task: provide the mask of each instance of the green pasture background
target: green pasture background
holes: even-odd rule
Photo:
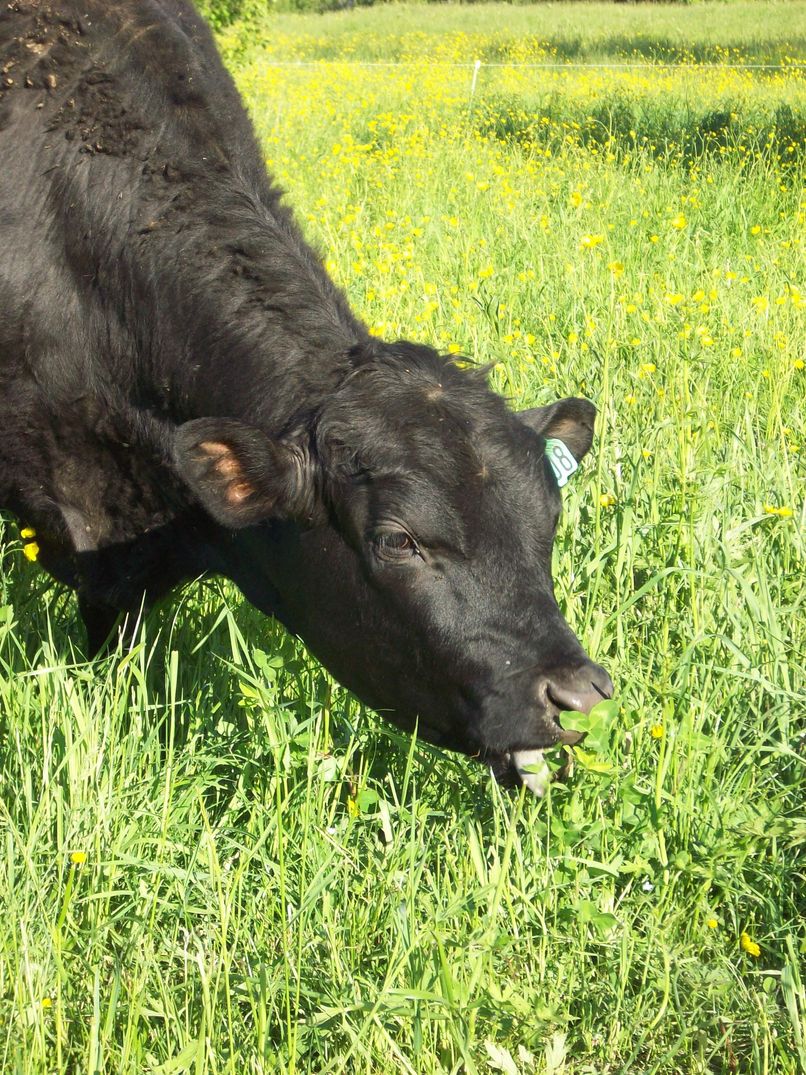
[[[297,14],[351,11],[357,7],[378,6],[393,10],[402,6],[394,0],[199,0],[198,6],[210,23],[218,29],[236,22],[244,23],[267,15],[287,12]],[[613,26],[618,26],[617,20],[642,20],[641,7],[650,6],[653,10],[647,16],[651,35],[657,37],[671,24],[678,25],[681,18],[681,9],[690,6],[698,9],[697,15],[713,15],[715,8],[720,9],[723,17],[726,5],[733,5],[739,12],[750,7],[757,7],[757,0],[646,0],[602,0],[597,6],[611,9],[610,19]],[[556,10],[564,6],[572,9],[565,14],[568,23],[578,33],[581,24],[590,16],[590,0],[583,0],[582,16],[572,8],[581,0],[509,0],[507,7],[545,7],[549,26],[553,29],[563,22],[563,15]],[[800,0],[762,0],[765,14],[769,13],[771,21],[788,18],[790,13],[780,10]],[[419,7],[429,6],[429,13],[418,12],[418,19],[422,21],[435,15],[445,25],[446,20],[437,14],[440,8],[449,12],[452,8],[442,0],[410,0]],[[465,6],[483,10],[493,5],[465,0]],[[758,25],[758,12],[753,12],[753,24]],[[448,13],[446,22],[453,24],[452,16]],[[619,7],[626,9],[623,15],[618,14]],[[768,23],[764,35],[772,29]]]
[[[580,755],[572,774],[543,800],[500,791],[483,768],[400,734],[336,686],[299,644],[249,608],[230,584],[212,578],[187,587],[147,619],[133,648],[87,663],[75,602],[23,555],[17,519],[0,521],[0,1071],[9,1075],[304,1072],[517,1073],[796,1073],[806,1071],[804,723],[804,461],[806,457],[804,270],[804,2],[435,8],[383,6],[320,16],[264,14],[221,27],[221,46],[252,113],[267,159],[315,246],[374,332],[412,337],[492,367],[492,383],[519,407],[583,393],[600,408],[595,448],[568,487],[554,555],[557,596],[588,651],[611,671],[622,707],[608,750]]]

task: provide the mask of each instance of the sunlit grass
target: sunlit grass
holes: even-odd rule
[[[804,471],[806,428],[803,144],[778,138],[776,114],[803,123],[803,81],[796,73],[560,72],[535,82],[516,70],[482,71],[471,102],[469,75],[419,63],[388,71],[345,63],[281,70],[268,61],[284,54],[273,37],[266,56],[254,40],[234,66],[271,165],[355,309],[383,336],[407,335],[488,364],[495,386],[521,407],[578,392],[596,401],[601,416],[594,451],[567,488],[554,559],[558,597],[589,652],[611,670],[623,708],[607,763],[577,771],[542,802],[500,792],[482,769],[398,734],[336,687],[304,651],[217,581],[191,588],[151,618],[136,648],[88,666],[70,639],[80,637],[74,601],[45,583],[9,519],[0,600],[0,895],[8,926],[0,940],[0,1069],[4,1072],[488,1072],[797,1072],[806,1067],[804,953]],[[472,30],[489,12],[439,10],[440,24]],[[728,112],[725,136],[694,141],[704,116]],[[362,12],[350,16],[357,56],[376,53],[375,28],[362,54]],[[283,20],[284,32],[315,32],[317,22]],[[319,49],[333,46],[324,21]]]
[[[235,41],[248,49],[251,43],[281,59],[445,60],[470,62],[474,60],[535,62],[638,61],[761,63],[802,62],[806,45],[806,3],[802,0],[739,0],[730,4],[719,1],[690,4],[614,4],[609,2],[466,5],[458,18],[454,7],[438,4],[378,4],[370,10],[357,8],[322,14],[296,15],[271,14],[262,25],[258,19],[258,33],[250,26],[237,25],[223,34],[225,46]]]

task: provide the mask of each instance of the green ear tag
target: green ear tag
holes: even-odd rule
[[[579,464],[563,441],[555,438],[546,438],[546,456],[551,466],[557,480],[558,485],[561,489],[577,469]]]

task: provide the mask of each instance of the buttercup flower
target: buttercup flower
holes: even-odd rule
[[[740,938],[741,949],[754,958],[760,957],[760,946],[754,941],[752,939],[747,932],[742,932]]]

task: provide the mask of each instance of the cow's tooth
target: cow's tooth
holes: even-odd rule
[[[544,759],[542,751],[538,750],[513,751],[512,761],[526,787],[538,797],[543,797],[551,780],[551,771]]]

